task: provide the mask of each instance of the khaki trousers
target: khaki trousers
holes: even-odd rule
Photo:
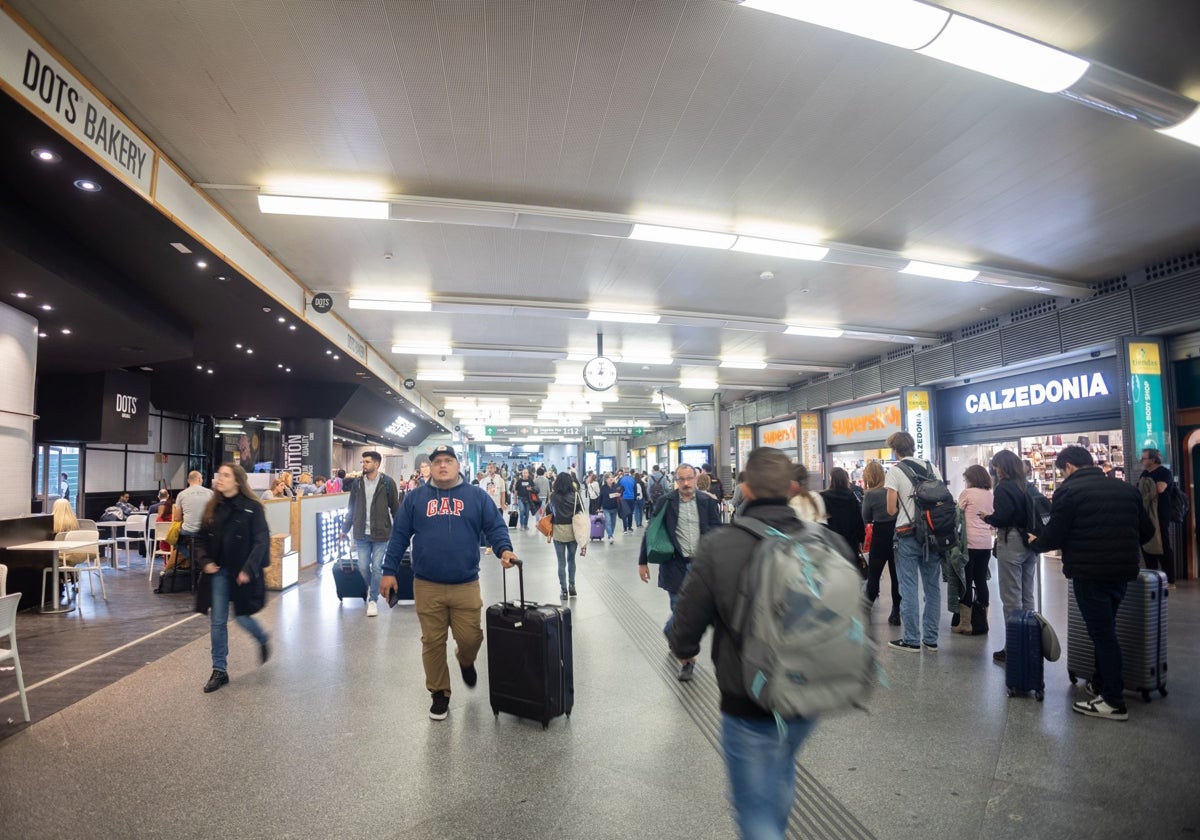
[[[443,584],[417,579],[413,582],[415,606],[422,631],[422,656],[427,688],[431,693],[441,691],[450,694],[450,679],[447,663],[446,649],[448,632],[452,633],[457,646],[455,654],[460,666],[473,665],[484,638],[481,622],[482,599],[478,580],[461,584]]]

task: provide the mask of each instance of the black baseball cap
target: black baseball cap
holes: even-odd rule
[[[429,454],[430,461],[441,455],[448,455],[457,459],[457,456],[452,446],[446,444],[442,444],[433,448]]]

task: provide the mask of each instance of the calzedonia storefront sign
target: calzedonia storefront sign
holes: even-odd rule
[[[1106,358],[948,389],[938,392],[937,404],[939,424],[944,433],[993,427],[1009,428],[1054,421],[1108,417],[1119,418],[1121,389],[1116,358]]]

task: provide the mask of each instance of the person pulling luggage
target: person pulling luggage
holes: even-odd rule
[[[415,605],[422,632],[422,657],[427,689],[431,694],[430,719],[441,720],[447,718],[451,689],[446,652],[448,633],[453,635],[457,648],[455,652],[464,684],[471,689],[477,684],[475,660],[483,641],[481,618],[482,602],[479,583],[481,537],[486,541],[506,569],[517,559],[501,509],[484,490],[463,480],[455,451],[450,445],[439,445],[430,452],[431,480],[406,495],[394,522],[383,565],[380,591],[392,604],[394,592],[398,591],[397,571],[411,541]]]

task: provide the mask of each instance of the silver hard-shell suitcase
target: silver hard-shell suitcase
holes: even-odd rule
[[[1150,702],[1150,693],[1157,690],[1162,697],[1166,697],[1167,649],[1167,578],[1164,572],[1142,569],[1136,580],[1129,583],[1126,594],[1116,614],[1116,633],[1122,656],[1124,685],[1127,691],[1140,692],[1145,702]],[[1068,586],[1068,674],[1073,684],[1079,679],[1089,680],[1094,672],[1094,647],[1076,603],[1073,586]]]

